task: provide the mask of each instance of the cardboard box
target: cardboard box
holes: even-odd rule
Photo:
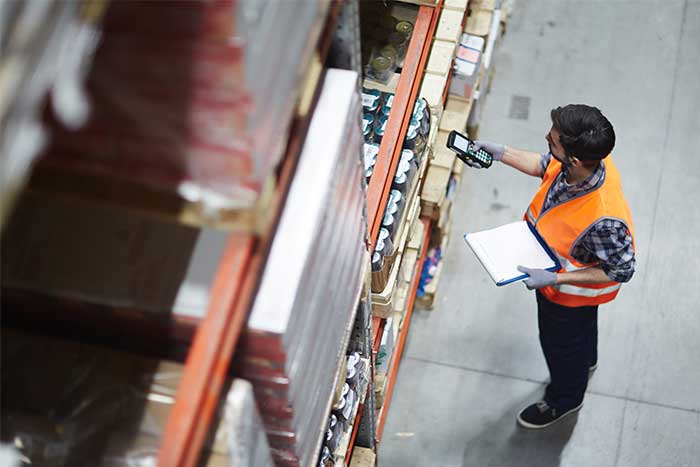
[[[450,94],[454,95],[466,100],[471,99],[475,88],[479,73],[485,41],[482,37],[464,34],[457,50],[450,88]]]

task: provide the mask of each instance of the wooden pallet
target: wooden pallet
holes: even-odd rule
[[[275,179],[272,175],[263,186],[258,199],[251,208],[238,209],[234,208],[220,208],[212,212],[200,202],[187,201],[175,192],[155,189],[139,181],[135,181],[107,174],[91,173],[87,174],[79,170],[46,166],[37,166],[33,172],[28,187],[28,193],[32,196],[54,196],[81,203],[117,208],[137,214],[150,216],[170,222],[197,227],[206,227],[239,232],[262,233],[269,224],[275,184]]]
[[[474,9],[473,7],[471,13],[468,17],[464,32],[472,35],[484,37],[488,35],[490,30],[493,14],[493,10],[485,9]]]
[[[350,467],[374,467],[376,464],[376,456],[375,452],[371,449],[366,448],[356,447],[353,451]]]
[[[471,0],[470,5],[471,8],[473,9],[494,10],[496,7],[496,0]]]
[[[431,164],[428,169],[421,193],[421,198],[423,202],[423,205],[429,204],[440,205],[445,198],[446,190],[452,170],[452,165],[448,168]]]
[[[426,99],[431,107],[442,107],[443,102],[442,99],[447,82],[447,76],[444,76],[432,74],[426,74],[424,77],[423,82],[420,89],[419,96]]]
[[[469,0],[445,0],[443,4],[443,8],[453,10],[464,12],[467,8]]]
[[[466,131],[467,123],[473,104],[473,99],[466,100],[449,95],[439,127],[440,130],[450,132],[448,131],[455,130],[462,133]]]
[[[435,35],[435,39],[440,40],[449,41],[457,44],[462,33],[462,25],[464,17],[464,12],[462,11],[447,9],[443,9],[439,21]]]
[[[452,70],[452,63],[455,55],[457,44],[454,42],[442,40],[434,40],[426,67],[426,72],[442,76],[447,76]]]

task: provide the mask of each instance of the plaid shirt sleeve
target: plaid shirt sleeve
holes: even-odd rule
[[[586,262],[600,261],[600,266],[610,279],[617,282],[628,282],[634,274],[636,263],[631,234],[626,224],[620,220],[612,219],[602,219],[595,224],[577,243],[572,250],[572,256],[579,261]]]
[[[552,158],[552,157],[551,153],[547,152],[549,153],[543,153],[541,154],[540,165],[541,173],[540,177],[543,178],[547,168]]]

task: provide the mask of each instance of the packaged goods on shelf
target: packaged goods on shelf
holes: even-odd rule
[[[398,233],[404,230],[405,224],[416,197],[419,179],[427,157],[428,141],[431,130],[431,112],[428,102],[424,99],[418,99],[415,104],[392,185],[389,198],[383,214],[381,227],[372,258],[372,292],[381,292],[387,285],[398,252],[402,247],[402,242],[406,239],[400,240]],[[368,164],[367,155],[378,151],[378,147],[365,145],[365,168]]]
[[[359,353],[351,353],[347,358],[347,368],[344,376],[338,383],[339,392],[336,396],[324,435],[323,445],[318,464],[321,467],[332,465],[340,466],[342,461],[347,455],[354,425],[358,423],[357,417],[360,405],[365,403],[365,397],[370,380],[371,366],[370,360],[361,357]]]
[[[392,9],[379,2],[363,2],[361,10],[362,18],[361,22],[364,33],[362,43],[362,56],[364,67],[364,76],[376,82],[386,84],[391,81],[397,68],[401,67],[409,45],[414,25],[413,21],[403,18],[393,13]]]
[[[67,126],[74,127],[81,125],[87,116],[88,104],[83,89],[84,70],[88,67],[99,36],[97,29],[106,2],[92,2],[87,0],[65,2],[3,2],[0,8],[0,29],[2,33],[2,53],[0,61],[2,97],[0,106],[0,226],[17,196],[28,180],[33,163],[49,140],[51,134],[41,121],[41,112],[46,98],[50,93],[57,119]]]
[[[18,208],[10,219],[2,238],[3,295],[30,293],[62,302],[75,299],[83,307],[94,305],[103,308],[140,311],[165,317],[171,314],[201,318],[205,313],[209,299],[209,288],[215,275],[217,266],[225,248],[227,236],[225,232],[214,230],[201,230],[110,210],[86,204],[68,203],[61,200],[25,197],[18,202]]]
[[[425,288],[433,279],[436,275],[438,268],[438,266],[442,258],[442,250],[440,246],[429,250],[427,254],[426,259],[421,272],[421,277],[418,288],[417,296],[421,297],[425,295]]]
[[[97,50],[87,84],[93,108],[87,126],[72,132],[56,122],[52,127],[56,137],[41,161],[48,166],[99,173],[139,182],[154,188],[177,193],[182,199],[206,205],[205,215],[213,215],[219,209],[245,209],[254,205],[284,152],[302,70],[311,55],[310,39],[321,27],[327,10],[319,2],[295,1],[249,1],[218,0],[209,2],[112,2],[106,12],[102,42]]]
[[[16,446],[27,463],[34,465],[57,466],[87,465],[105,467],[126,467],[136,465],[156,465],[161,438],[173,405],[175,393],[182,378],[183,366],[174,362],[152,359],[89,345],[3,330],[2,377],[3,404],[2,421],[2,439]],[[233,380],[219,408],[218,426],[213,429],[202,456],[202,465],[210,467],[249,465],[272,466],[268,443],[254,400],[250,383],[242,380]]]
[[[482,37],[465,34],[462,37],[455,60],[450,88],[450,95],[455,95],[467,99],[471,99],[478,78],[481,65],[482,55],[485,41]]]
[[[358,125],[361,105],[356,86],[358,76],[354,72],[330,69],[327,73],[298,164],[247,325],[236,353],[237,365],[245,378],[252,381],[277,465],[307,465],[316,461],[326,429],[339,366],[345,363],[344,356],[363,284],[366,261],[366,232],[362,156],[362,136]]]
[[[382,335],[376,359],[375,374],[386,375],[388,371],[390,362],[394,347],[393,317],[394,316],[389,316],[386,320],[384,331]]]

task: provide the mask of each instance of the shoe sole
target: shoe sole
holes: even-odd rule
[[[518,424],[524,428],[533,429],[542,429],[550,426],[560,421],[569,415],[575,413],[581,409],[583,404],[580,405],[572,409],[571,409],[554,420],[546,424],[542,425],[536,425],[529,423],[525,421],[521,418],[522,411],[518,414],[517,419]]]
[[[596,364],[589,367],[589,372],[592,372],[596,370],[598,366],[597,362]]]

